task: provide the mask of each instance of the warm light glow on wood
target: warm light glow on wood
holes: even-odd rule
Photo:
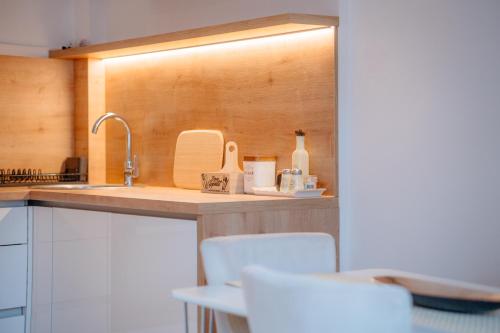
[[[144,61],[170,57],[177,57],[186,55],[201,54],[207,54],[207,52],[218,52],[222,51],[229,52],[234,52],[243,51],[244,48],[260,46],[260,47],[264,47],[272,45],[277,42],[299,42],[304,39],[325,36],[330,36],[334,27],[327,28],[324,28],[300,32],[283,34],[274,36],[260,37],[250,39],[213,44],[161,51],[125,56],[107,58],[103,60],[106,63],[121,63],[133,61]]]
[[[230,23],[152,36],[119,41],[61,50],[51,50],[49,54],[50,58],[71,59],[78,59],[87,58],[102,59],[170,50],[251,39],[255,38],[280,35],[298,32],[338,26],[338,17],[302,14],[283,14],[274,16]]]

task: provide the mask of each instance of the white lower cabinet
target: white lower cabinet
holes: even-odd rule
[[[0,265],[1,269],[0,278],[0,309],[11,309],[26,306],[27,284],[27,244],[23,244],[19,245],[0,246]]]
[[[28,278],[28,214],[27,207],[2,207],[0,210],[0,333],[25,333],[25,315],[27,308]]]
[[[27,215],[27,207],[4,207],[0,209],[0,245],[23,244],[27,243],[28,234],[27,230],[28,226]]]
[[[196,221],[59,208],[34,207],[33,289],[31,333],[129,333],[184,332],[183,305],[171,297],[171,289],[193,286],[197,284],[197,246]],[[196,331],[196,312],[191,312],[191,331]]]
[[[16,316],[12,316],[3,318],[0,317],[0,332],[3,333],[24,333],[25,331],[25,319],[24,315],[20,315]]]

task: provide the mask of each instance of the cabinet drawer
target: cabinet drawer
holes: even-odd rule
[[[27,244],[20,245],[2,246],[0,248],[0,309],[7,309],[11,308],[24,307],[26,303],[27,275]]]
[[[27,243],[27,207],[14,207],[12,208],[0,208],[0,245],[18,244],[22,244]]]
[[[25,323],[25,318],[23,314],[19,316],[3,318],[0,317],[0,332],[5,333],[24,333]]]

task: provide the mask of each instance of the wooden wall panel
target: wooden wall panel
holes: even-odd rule
[[[255,212],[203,215],[198,218],[198,239],[199,245],[203,239],[221,236],[245,234],[255,234],[289,232],[322,232],[327,233],[333,236],[335,240],[336,250],[336,266],[339,271],[339,212],[338,207],[334,208],[318,208],[302,209],[280,210],[270,210]],[[201,254],[198,255],[198,281],[199,285],[205,285],[205,280],[201,258]]]
[[[89,131],[88,126],[89,118],[88,113],[89,99],[88,68],[88,62],[87,58],[82,60],[75,60],[74,63],[75,96],[74,123],[75,147],[75,155],[78,156],[88,157],[88,147]]]
[[[33,58],[6,56],[0,56],[0,168],[40,168],[46,172],[58,172],[65,158],[73,155],[74,150],[73,119],[74,87],[72,61],[38,58]]]
[[[333,28],[281,36],[181,50],[105,60],[106,66],[106,111],[121,114],[129,121],[133,134],[133,149],[139,155],[141,172],[140,182],[152,185],[171,186],[173,159],[177,135],[184,129],[221,129],[226,141],[233,140],[239,144],[240,161],[244,155],[273,155],[278,157],[278,168],[290,167],[292,153],[295,147],[294,130],[301,128],[307,133],[306,146],[310,154],[310,172],[317,175],[332,195],[337,193],[336,174],[336,94],[334,36]],[[122,182],[125,130],[118,124],[109,122],[107,128],[107,170],[109,182]]]
[[[97,135],[91,133],[92,126],[96,119],[101,115],[105,113],[105,68],[102,60],[92,59],[80,59],[75,61],[75,69],[74,73],[75,79],[75,153],[79,156],[88,158],[88,182],[92,184],[101,184],[106,183],[106,126],[101,126]]]
[[[105,68],[104,64],[101,60],[93,59],[89,59],[89,106],[88,113],[89,157],[89,183],[98,184],[106,183],[106,126],[100,127],[97,135],[90,132],[97,118],[106,112],[105,99]]]
[[[106,183],[106,126],[101,126],[97,135],[91,133],[92,126],[97,118],[101,115],[105,113],[105,74],[104,65],[101,60],[93,59],[80,59],[75,61],[75,91],[76,95],[75,110],[75,150],[77,155],[88,158],[88,182],[92,184],[102,184]]]

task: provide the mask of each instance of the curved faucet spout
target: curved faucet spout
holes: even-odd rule
[[[127,134],[126,145],[126,156],[124,177],[124,181],[125,185],[132,186],[132,179],[134,176],[134,170],[136,166],[134,166],[134,162],[132,161],[131,146],[131,133],[130,128],[126,120],[117,114],[116,113],[108,112],[98,118],[95,122],[92,128],[92,133],[96,135],[101,124],[105,121],[109,119],[114,119],[121,123],[125,128]]]
[[[92,133],[96,135],[101,124],[105,121],[109,119],[114,119],[121,123],[125,128],[127,133],[126,152],[126,157],[127,161],[131,161],[131,133],[130,128],[126,120],[117,114],[116,113],[108,112],[98,118],[95,122],[92,128]]]

